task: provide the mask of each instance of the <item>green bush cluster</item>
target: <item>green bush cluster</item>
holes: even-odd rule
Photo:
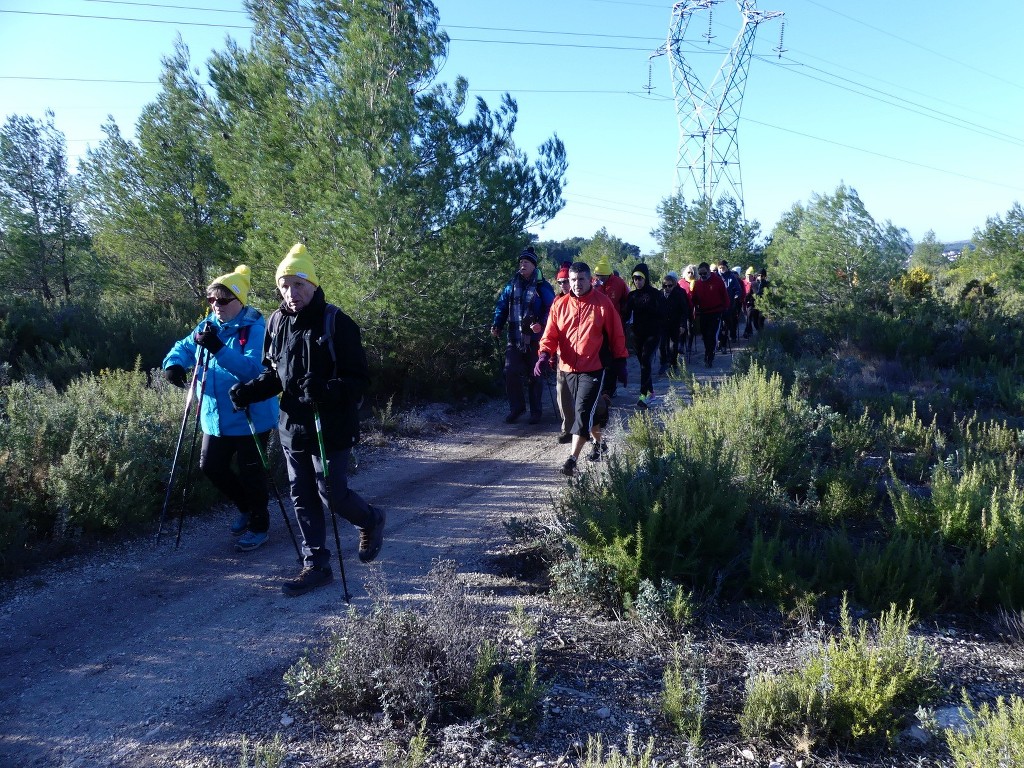
[[[892,741],[905,717],[929,699],[936,691],[934,676],[939,664],[938,657],[923,640],[910,638],[911,610],[901,611],[894,606],[882,613],[873,629],[863,620],[854,627],[845,599],[841,608],[841,626],[838,636],[816,642],[799,668],[791,672],[760,674],[750,678],[740,719],[741,730],[746,737],[797,735],[805,728],[830,741],[850,742],[885,738]]]
[[[1013,695],[1009,700],[999,697],[994,704],[983,704],[977,709],[965,698],[964,708],[968,715],[963,730],[947,729],[945,734],[956,768],[999,768],[1024,765],[1024,699]]]
[[[132,370],[138,358],[142,370],[157,368],[174,341],[184,336],[203,311],[198,305],[159,303],[126,299],[116,295],[102,295],[70,301],[44,302],[34,298],[14,296],[0,302],[0,363],[9,363],[10,378],[18,380],[30,377],[47,380],[61,390],[78,376],[107,369]]]
[[[422,611],[398,606],[379,577],[367,585],[373,604],[365,614],[351,607],[343,634],[335,635],[320,658],[305,655],[284,675],[290,698],[307,711],[318,716],[355,715],[379,712],[400,721],[466,716],[483,717],[496,733],[529,721],[536,715],[543,690],[539,684],[535,656],[517,657],[508,648],[492,643],[493,628],[480,606],[473,604],[457,576],[453,561],[440,561],[428,574],[428,598]]]
[[[104,371],[96,375],[77,378],[61,393],[47,382],[23,381],[0,387],[0,557],[6,567],[18,565],[32,549],[42,545],[58,546],[78,539],[117,532],[128,533],[154,521],[162,503],[182,413],[183,395],[160,380],[152,384],[138,367],[133,371]],[[192,495],[199,504],[210,499],[208,491]]]

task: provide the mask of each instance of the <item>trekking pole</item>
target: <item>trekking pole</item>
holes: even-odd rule
[[[156,537],[156,544],[159,544],[172,492],[177,469],[177,463],[181,450],[196,383],[198,379],[199,371],[198,364],[194,369],[192,378],[188,387],[182,420],[176,445],[164,500],[159,520],[158,531]]]
[[[202,401],[205,391],[209,365],[209,353],[205,347],[201,347],[197,367],[202,366],[203,370],[196,402],[196,418],[194,424],[188,462],[186,466],[186,473],[183,487],[182,504],[179,515],[175,549],[179,547],[182,533],[186,507],[190,486],[191,473],[201,415]]]
[[[331,517],[338,556],[339,566],[345,601],[349,604],[351,597],[348,590],[342,555],[338,526],[333,507],[329,484],[329,463],[326,453],[318,406],[314,403],[313,408],[315,428],[322,462],[323,474],[326,487],[326,496],[328,503],[328,512]],[[347,471],[343,467],[341,471]]]
[[[257,450],[266,476],[269,480],[294,547],[300,564],[302,563],[302,555],[289,519],[284,507],[282,499],[272,473],[269,460],[260,441],[250,414],[248,405],[244,410],[248,426],[256,444]]]

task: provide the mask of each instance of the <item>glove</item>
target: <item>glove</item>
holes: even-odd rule
[[[219,339],[217,332],[218,330],[216,326],[208,322],[200,329],[196,331],[193,338],[198,345],[207,349],[210,354],[215,354],[224,347],[224,343]]]
[[[628,379],[626,358],[618,358],[613,362],[613,367],[615,371],[617,380],[623,387],[627,386]]]
[[[534,367],[533,374],[535,378],[541,378],[544,374],[544,368],[550,359],[550,355],[546,352],[541,352]]]
[[[255,401],[254,397],[255,391],[254,382],[242,383],[240,382],[233,385],[229,390],[229,398],[236,410],[243,410]]]
[[[302,391],[302,396],[298,399],[310,406],[315,403],[322,402],[327,399],[331,391],[331,381],[312,374],[307,374],[299,380],[299,387]]]
[[[185,388],[187,385],[185,370],[182,366],[174,364],[163,370],[163,374],[166,380],[173,386],[181,388]]]

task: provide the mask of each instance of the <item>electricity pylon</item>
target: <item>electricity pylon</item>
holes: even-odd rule
[[[713,202],[721,194],[730,194],[736,201],[742,213],[744,206],[737,131],[754,39],[758,25],[783,14],[777,11],[758,11],[755,7],[756,0],[736,0],[742,19],[741,28],[709,86],[705,88],[686,58],[684,44],[697,41],[685,39],[693,14],[708,11],[708,30],[700,37],[710,46],[712,8],[723,0],[681,0],[674,3],[667,41],[651,57],[669,54],[674,96],[680,132],[678,149],[677,184],[681,192],[692,186],[696,198],[704,197]]]

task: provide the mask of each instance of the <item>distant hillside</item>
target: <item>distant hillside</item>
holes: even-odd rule
[[[974,247],[970,240],[962,240],[949,242],[943,244],[943,252],[953,252],[960,253],[966,248],[973,250]]]

